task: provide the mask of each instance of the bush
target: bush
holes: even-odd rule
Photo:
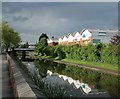
[[[60,58],[58,59],[62,59],[65,58],[65,54],[62,50],[62,47],[61,46],[57,46],[55,50],[54,49],[54,53]]]
[[[99,43],[95,45],[79,46],[81,45],[74,45],[70,46],[72,45],[65,46],[57,45],[58,46],[47,47],[43,49],[43,53],[48,56],[57,57],[60,59],[62,59],[67,58],[65,59],[81,60],[95,62],[103,62],[113,64],[118,64],[118,47],[117,45],[113,45],[109,44],[107,45],[100,43]]]

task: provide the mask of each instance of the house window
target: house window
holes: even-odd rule
[[[93,41],[92,39],[93,43],[98,43],[102,41],[99,39],[93,39]]]
[[[106,36],[106,32],[99,32],[98,35],[101,36]]]
[[[84,38],[87,36],[84,34],[81,36]]]

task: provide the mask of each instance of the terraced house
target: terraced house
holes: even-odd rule
[[[86,29],[85,29],[80,32],[75,32],[72,34],[65,35],[61,37],[57,40],[52,39],[48,39],[48,44],[49,46],[56,45],[58,41],[59,46],[60,45],[69,45],[80,44],[80,45],[87,44],[92,44],[92,36],[91,32],[90,32]]]
[[[84,29],[80,32],[75,32],[72,34],[69,33],[68,35],[65,35],[61,37],[57,40],[58,39],[53,40],[55,39],[50,39],[49,38],[48,43],[50,46],[59,44],[60,45],[72,45],[77,44],[82,45],[95,44],[100,42],[103,43],[109,44],[110,42],[110,40],[113,36],[118,34],[118,31],[116,30],[101,30],[97,29],[97,30],[88,29]]]

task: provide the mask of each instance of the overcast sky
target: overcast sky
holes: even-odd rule
[[[59,37],[69,33],[73,33],[75,31],[80,31],[84,28],[95,29],[117,29],[118,23],[118,3],[116,2],[102,2],[104,3],[98,2],[80,2],[74,3],[70,2],[64,3],[66,2],[43,2],[3,2],[2,5],[2,14],[3,20],[7,20],[12,28],[13,28],[18,32],[19,32],[23,42],[24,44],[27,40],[30,43],[34,43],[38,41],[38,39],[41,34],[42,33],[46,33],[49,37],[54,36],[58,38]]]
[[[20,1],[16,0],[0,0],[0,1],[7,2],[118,2],[120,0],[18,0]]]

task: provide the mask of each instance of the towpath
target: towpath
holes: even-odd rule
[[[0,89],[2,89],[0,93],[0,95],[3,95],[1,96],[0,97],[1,98],[2,97],[3,98],[8,98],[13,97],[11,98],[15,97],[13,95],[12,86],[9,75],[8,71],[7,64],[6,56],[5,55],[1,55],[0,58],[1,56],[0,63],[3,65],[0,65],[0,81],[1,85],[0,83]]]

